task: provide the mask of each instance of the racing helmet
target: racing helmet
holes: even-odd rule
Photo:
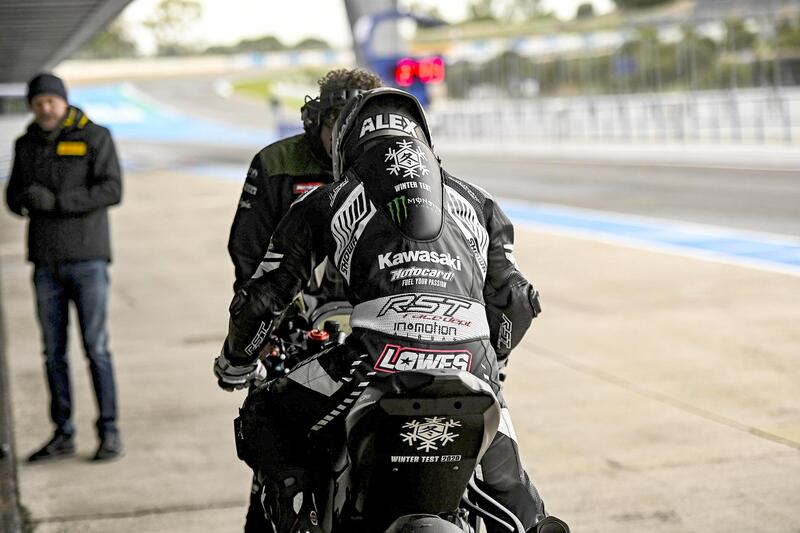
[[[333,129],[332,152],[334,181],[338,181],[353,162],[372,145],[386,136],[412,137],[418,139],[432,150],[433,146],[427,119],[423,108],[417,99],[410,93],[392,87],[382,87],[362,92],[347,102],[338,117]]]

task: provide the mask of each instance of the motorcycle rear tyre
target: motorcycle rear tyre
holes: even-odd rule
[[[385,533],[463,533],[463,530],[454,524],[443,519],[435,515],[425,514],[416,514],[414,515],[405,515],[398,518],[386,529]]]

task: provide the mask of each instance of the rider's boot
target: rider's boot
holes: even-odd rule
[[[267,515],[267,511],[262,502],[270,499],[262,497],[264,488],[261,481],[254,475],[249,504],[245,521],[244,533],[275,533],[273,526]]]
[[[277,494],[277,500],[272,514],[277,533],[322,533],[319,516],[310,481],[306,473],[302,470],[286,471],[280,478]]]

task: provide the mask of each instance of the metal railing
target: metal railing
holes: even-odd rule
[[[451,100],[438,102],[429,111],[438,134],[450,138],[480,139],[484,138],[653,142],[675,141],[690,142],[796,143],[800,141],[800,89],[766,89],[662,93],[520,99]]]

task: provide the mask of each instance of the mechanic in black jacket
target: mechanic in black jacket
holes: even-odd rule
[[[268,145],[256,154],[250,165],[230,232],[228,250],[235,268],[234,291],[250,279],[264,258],[271,235],[295,199],[310,189],[332,182],[332,174],[330,150],[332,126],[337,114],[348,98],[362,91],[376,88],[382,85],[380,78],[370,72],[360,69],[337,69],[329,72],[318,81],[320,92],[317,98],[306,97],[306,101],[301,110],[304,132]]]
[[[111,356],[107,347],[106,315],[108,286],[107,266],[111,258],[107,208],[120,202],[122,190],[121,172],[114,144],[108,129],[93,123],[80,109],[68,104],[66,89],[61,79],[50,74],[40,74],[31,80],[28,87],[28,101],[35,116],[26,133],[16,141],[13,167],[6,191],[6,202],[13,213],[28,217],[28,260],[34,264],[34,280],[39,321],[43,337],[46,374],[51,396],[50,414],[56,430],[52,439],[28,458],[32,462],[75,454],[72,400],[67,353],[68,304],[71,300],[76,308],[99,411],[96,426],[100,442],[94,460],[113,459],[123,451],[117,424],[116,390]]]
[[[446,174],[431,150],[431,140],[423,110],[410,94],[386,87],[361,94],[348,102],[336,123],[333,158],[335,183],[316,189],[297,200],[272,236],[267,257],[255,277],[240,288],[232,303],[228,337],[214,369],[222,389],[243,388],[263,370],[257,359],[273,324],[308,281],[315,266],[326,258],[344,278],[349,301],[353,304],[352,331],[344,344],[320,353],[260,391],[264,401],[249,404],[266,406],[257,413],[268,429],[259,435],[270,442],[250,444],[263,450],[251,462],[259,469],[265,488],[272,484],[280,496],[271,514],[280,533],[317,530],[305,454],[307,434],[321,431],[346,414],[364,385],[389,373],[416,368],[415,352],[460,351],[470,357],[441,358],[441,367],[468,370],[489,384],[501,400],[497,357],[506,358],[522,337],[539,310],[538,294],[517,269],[513,257],[513,226],[487,192]],[[546,514],[540,497],[523,469],[508,411],[504,405],[500,429],[481,463],[482,481],[489,493],[515,513],[526,529],[532,529]],[[396,351],[406,351],[407,357],[394,357]]]
[[[349,98],[361,91],[382,86],[380,77],[361,69],[337,69],[329,72],[319,81],[319,96],[312,99],[309,95],[300,111],[305,132],[270,144],[256,154],[249,167],[236,213],[230,230],[228,250],[234,266],[235,275],[234,290],[250,279],[264,259],[268,244],[273,232],[295,199],[307,191],[332,182],[331,141],[331,129],[338,112]],[[305,288],[305,306],[316,304],[333,295],[341,299],[342,284],[339,276],[330,270],[321,280],[313,280],[311,286]],[[244,529],[245,533],[268,531],[259,498],[260,486],[255,478],[252,485],[249,506]]]

